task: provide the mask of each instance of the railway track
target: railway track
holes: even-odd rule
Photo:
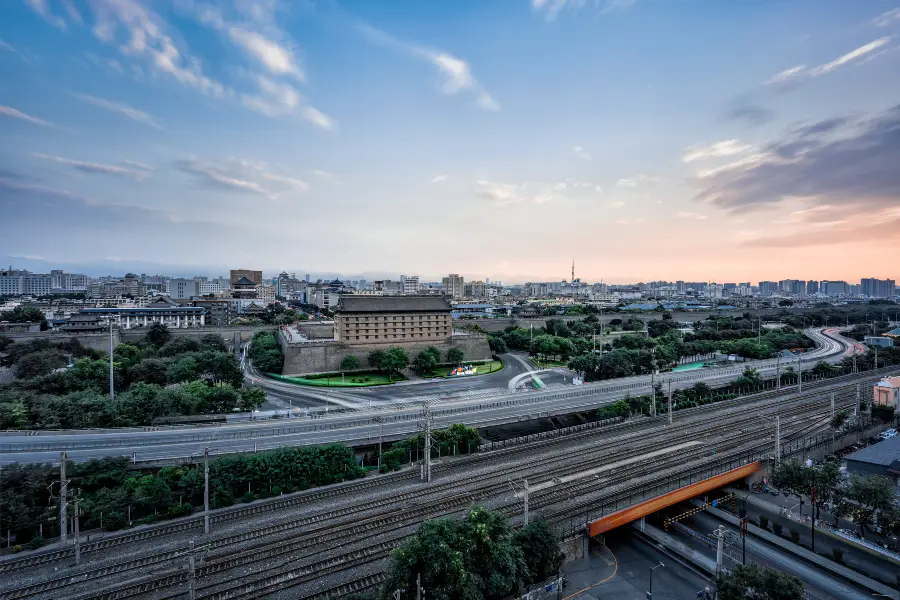
[[[358,515],[366,510],[379,508],[390,504],[396,506],[398,501],[408,501],[421,498],[423,494],[433,495],[460,486],[455,482],[449,482],[384,500],[378,500],[318,515],[307,517],[212,541],[208,545],[208,549],[214,549],[293,530],[344,516]],[[0,598],[26,598],[112,574],[118,574],[164,563],[179,555],[176,551],[121,562],[79,576],[59,578],[31,586],[27,586],[2,594]],[[692,419],[658,431],[639,440],[641,445],[647,445],[663,437],[673,444],[676,432],[695,431],[698,426],[714,422],[722,428],[749,412],[756,413],[759,401],[726,415]],[[583,468],[584,460],[573,464],[570,455],[542,461],[543,471],[530,473],[529,477],[549,477],[551,473],[562,476]],[[623,448],[621,439],[616,439],[601,444],[587,456],[587,461],[599,458],[611,447],[620,448],[618,452],[602,456],[607,462],[616,460],[635,451],[630,447]],[[461,506],[494,493],[503,488],[503,483],[458,496],[461,500],[457,505]],[[792,410],[802,415],[807,412],[806,406],[816,401],[808,397],[801,397],[792,401]],[[384,518],[371,522],[374,526],[397,523],[397,519]],[[488,473],[473,479],[469,483],[495,479],[494,474]],[[517,470],[523,472],[531,468],[530,464]],[[707,436],[716,434],[714,430],[705,432]],[[634,438],[642,433],[636,432],[628,436]],[[447,498],[438,501],[446,506]],[[225,568],[221,562],[216,570]],[[782,411],[783,416],[787,417],[789,411]],[[559,463],[565,463],[565,468],[560,469]],[[247,510],[243,509],[237,512],[247,514]]]
[[[404,518],[386,516],[352,525],[324,527],[317,536],[309,535],[303,540],[274,541],[228,556],[211,558],[198,569],[197,576],[202,579],[216,573],[258,562],[267,561],[267,570],[277,569],[278,573],[270,578],[248,584],[244,575],[208,586],[219,588],[224,585],[229,590],[200,596],[204,598],[227,598],[260,596],[265,590],[297,585],[309,581],[308,565],[285,570],[280,563],[273,566],[273,560],[286,556],[289,562],[302,558],[295,553],[301,549],[317,548],[316,554],[321,553],[323,540],[341,543],[348,537],[353,537],[362,531],[371,536],[380,528],[388,526],[396,529],[432,515],[436,509],[441,513],[454,512],[505,487],[500,484],[489,488],[461,493],[451,498],[443,497],[417,507],[412,511],[406,506],[403,511]],[[663,460],[656,458],[617,469],[613,475],[587,481],[575,480],[537,493],[534,497],[536,507],[555,504],[575,494],[584,495],[603,487],[624,484],[646,470],[649,463],[657,469],[671,472],[676,466],[695,462],[710,451],[705,444],[681,450]],[[760,444],[760,430],[766,426],[756,426],[729,440],[728,448],[732,450],[748,443]],[[781,412],[783,418],[806,417],[810,414],[808,403],[802,402]],[[786,420],[783,439],[788,440],[797,433],[810,429],[811,425],[795,424]],[[375,560],[386,555],[387,551],[382,547],[383,553],[377,550],[361,555],[355,554],[351,561],[355,566],[365,557]],[[333,572],[348,561],[330,560],[316,563],[316,569],[327,564],[327,568],[321,575]],[[170,574],[156,580],[159,589],[173,585],[183,580],[174,581]],[[151,583],[141,582],[132,587],[135,593],[145,593]],[[626,448],[614,456],[618,458],[634,451]],[[90,596],[90,598],[109,598],[108,593]],[[126,590],[118,590],[115,597],[125,597]],[[583,468],[584,464],[578,464],[575,469]]]
[[[305,492],[244,507],[226,509],[212,513],[209,519],[213,525],[219,525],[253,515],[272,512],[388,485],[402,481],[414,479],[417,475],[413,469],[377,477],[371,480],[360,480],[322,489]],[[550,446],[567,445],[573,442],[595,436],[599,431],[595,429],[575,433],[566,437],[546,439],[458,459],[449,464],[437,465],[432,469],[436,473],[453,469],[459,469],[498,459],[515,456]],[[203,523],[202,515],[192,518],[149,528],[119,536],[82,544],[81,553],[88,554],[148,539],[201,528]],[[781,390],[772,390],[723,401],[710,405],[677,411],[677,421],[686,420],[696,416],[762,402],[785,395]],[[44,564],[48,564],[74,558],[74,549],[68,548],[34,554],[18,559],[0,561],[0,573],[8,573]],[[638,431],[655,427],[664,417],[638,420],[610,426],[601,430],[607,434],[623,433],[627,431]],[[807,385],[817,387],[799,397],[813,397],[822,387],[829,389],[857,379],[865,380],[874,377],[865,373],[834,378]]]

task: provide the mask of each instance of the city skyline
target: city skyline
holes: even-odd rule
[[[900,21],[897,0],[860,3],[658,3],[635,0],[609,0],[595,3],[537,0],[514,3],[279,3],[269,0],[154,3],[152,11],[134,0],[97,0],[91,3],[30,0],[4,4],[0,36],[0,66],[9,85],[0,85],[0,212],[4,217],[0,264],[42,272],[56,267],[89,274],[136,272],[220,275],[237,264],[275,274],[294,265],[350,277],[410,274],[437,281],[448,273],[513,282],[566,280],[574,254],[577,277],[593,282],[778,280],[793,277],[854,281],[867,277],[898,278],[900,235]]]

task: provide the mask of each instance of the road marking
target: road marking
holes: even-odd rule
[[[616,576],[618,569],[618,562],[616,557],[612,551],[607,546],[603,545],[603,546],[609,553],[613,559],[614,567],[612,574],[605,578],[570,595],[563,598],[563,600],[570,600],[591,589],[607,582]]]

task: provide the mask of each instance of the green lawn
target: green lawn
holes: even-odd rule
[[[408,378],[394,374],[392,378],[387,374],[375,371],[363,371],[361,372],[345,373],[343,377],[339,374],[312,375],[307,377],[288,377],[271,374],[266,374],[271,377],[283,381],[299,385],[326,387],[359,387],[383,385],[388,385]]]
[[[495,359],[494,361],[481,363],[469,363],[478,368],[474,376],[482,375],[497,372],[503,369],[503,362]],[[450,377],[450,372],[453,366],[441,366],[422,374],[422,377],[427,378],[446,377]]]

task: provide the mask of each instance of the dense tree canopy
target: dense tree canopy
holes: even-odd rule
[[[109,362],[95,351],[83,348],[76,340],[59,343],[43,340],[13,343],[7,346],[3,363],[13,367],[18,379],[0,388],[0,428],[71,428],[150,425],[156,418],[200,414],[219,413],[256,408],[264,402],[265,396],[261,389],[243,386],[243,374],[235,356],[228,352],[218,336],[206,336],[199,341],[184,337],[173,339],[165,327],[148,332],[146,340],[120,344],[114,351],[114,382],[117,398],[114,404],[109,399]],[[158,345],[151,340],[170,340]]]
[[[378,596],[384,600],[393,599],[395,590],[401,590],[402,599],[415,598],[418,577],[428,598],[439,600],[502,600],[519,594],[526,586],[557,574],[562,561],[557,540],[545,523],[535,522],[519,531],[514,531],[508,520],[499,513],[480,507],[473,507],[462,520],[440,519],[425,522],[411,539],[393,552],[387,579]]]
[[[274,333],[270,331],[259,331],[254,336],[249,347],[248,355],[253,364],[263,372],[270,373],[280,374],[283,368],[284,356],[278,343]]]
[[[729,574],[719,576],[717,583],[718,596],[720,600],[803,600],[803,582],[798,577],[771,568],[752,565],[737,565]]]

